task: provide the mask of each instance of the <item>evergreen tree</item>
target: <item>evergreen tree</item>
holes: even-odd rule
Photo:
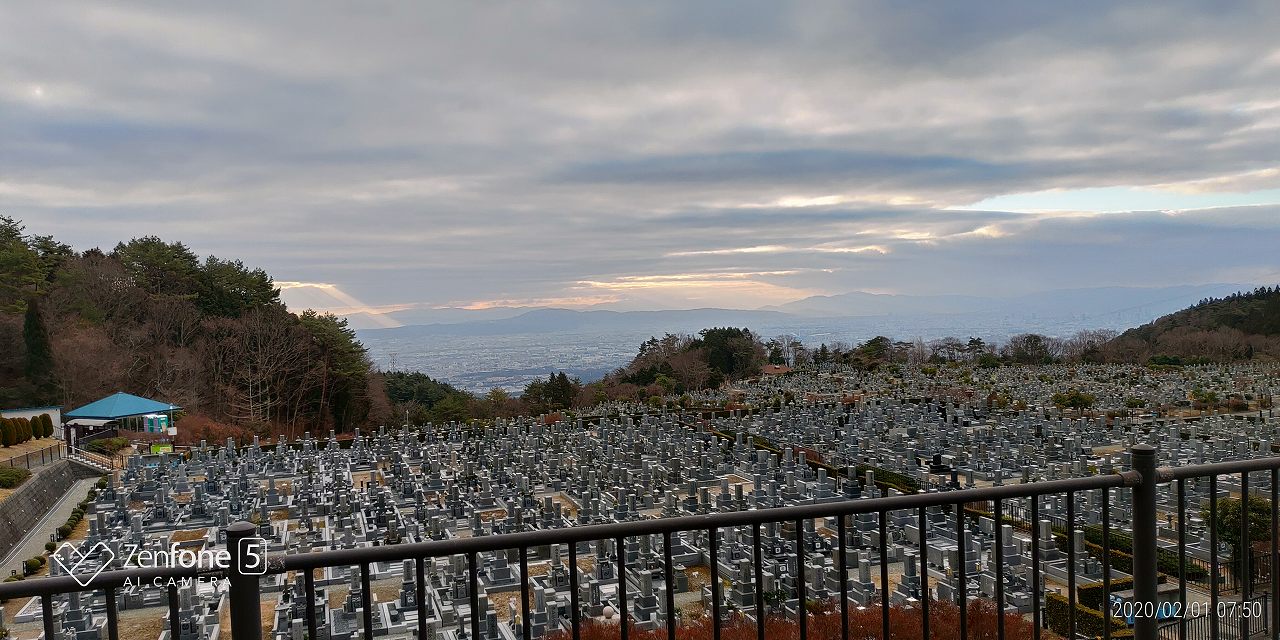
[[[26,302],[39,281],[40,271],[37,256],[26,243],[23,226],[12,218],[0,216],[0,312],[20,312],[24,310]]]
[[[16,430],[13,420],[8,418],[0,419],[0,443],[5,447],[10,447],[16,444]]]
[[[25,315],[23,332],[26,349],[25,375],[35,388],[35,396],[31,399],[34,404],[50,403],[56,399],[57,387],[54,371],[53,355],[49,337],[36,298],[32,297],[28,301]]]

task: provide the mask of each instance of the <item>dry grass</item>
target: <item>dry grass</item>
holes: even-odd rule
[[[705,566],[693,566],[685,569],[684,573],[688,581],[689,591],[695,593],[700,592],[701,588],[710,583],[710,574],[709,567]]]
[[[400,583],[397,581],[390,580],[371,583],[371,592],[373,596],[372,602],[376,603],[381,602],[388,602],[398,600],[400,593]]]
[[[44,449],[49,449],[60,441],[50,438],[33,438],[30,440],[0,449],[0,460],[6,461],[12,457],[21,457],[28,453],[32,453],[35,460],[40,461],[39,452]],[[55,455],[55,452],[51,451],[45,456]]]
[[[200,539],[204,539],[207,533],[208,529],[194,529],[192,530],[179,530],[171,534],[171,542],[185,542]]]
[[[230,605],[224,605],[219,612],[219,621],[221,633],[227,634],[227,637],[230,637],[231,622],[230,621]]]
[[[160,608],[153,608],[154,615],[146,615],[151,612],[146,610],[135,616],[123,616],[118,617],[119,631],[119,636],[123,638],[157,638],[166,627],[166,618],[167,610]]]
[[[266,638],[271,637],[272,627],[274,623],[275,609],[277,603],[275,599],[265,599],[260,601],[260,618],[262,622],[262,637]],[[230,629],[228,626],[227,631],[229,636]]]
[[[328,597],[327,602],[330,609],[341,609],[350,590],[349,583],[344,582],[340,585],[337,584],[326,587]]]
[[[269,516],[271,521],[283,521],[289,519],[289,513],[287,509],[281,509],[271,512]]]
[[[491,522],[506,517],[507,514],[505,509],[494,509],[490,510],[482,511],[478,514],[481,522]]]
[[[9,600],[2,605],[4,613],[4,619],[11,622],[21,609],[30,598],[16,598]]]
[[[576,518],[578,511],[577,506],[568,498],[562,495],[553,496],[553,502],[561,504],[562,511],[563,515],[569,518]]]
[[[709,616],[705,606],[699,601],[694,601],[681,606],[677,606],[678,614],[682,622],[687,623]]]
[[[517,608],[513,619],[519,621],[521,613],[519,609],[520,593],[519,589],[514,591],[493,593],[488,594],[488,598],[494,609],[496,616],[499,621],[507,621],[513,618],[509,613],[509,607],[513,604]],[[535,598],[532,588],[529,594],[528,605],[531,611],[534,608]]]

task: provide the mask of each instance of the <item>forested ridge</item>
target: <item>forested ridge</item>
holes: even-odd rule
[[[286,309],[270,275],[234,259],[198,256],[184,244],[147,236],[119,243],[108,252],[96,248],[78,252],[51,236],[28,235],[19,221],[0,216],[0,406],[64,405],[71,408],[120,390],[182,405],[188,432],[216,436],[218,430],[241,429],[261,433],[299,433],[331,428],[344,430],[385,420],[392,413],[381,378],[344,319],[311,311],[295,314]]]
[[[1164,363],[1223,361],[1257,358],[1280,358],[1280,286],[1264,287],[1223,297],[1205,299],[1188,308],[1159,318],[1152,322],[1124,332],[1108,345],[1118,360]]]
[[[795,367],[834,364],[869,370],[884,364],[968,362],[980,367],[1063,362],[1148,362],[1159,365],[1280,356],[1280,287],[1266,287],[1200,303],[1118,336],[1108,331],[1084,331],[1066,339],[1023,333],[998,346],[976,338],[905,342],[879,336],[856,345],[839,342],[811,347],[786,334],[766,341],[746,328],[716,327],[692,335],[670,334],[643,342],[633,360],[601,380],[586,384],[559,371],[529,383],[517,397],[499,388],[477,397],[420,372],[378,371],[345,319],[312,311],[293,313],[286,308],[270,275],[234,259],[197,255],[185,244],[148,236],[117,243],[109,252],[96,248],[78,252],[51,236],[27,234],[20,222],[0,215],[0,406],[82,405],[119,390],[182,405],[180,437],[193,440],[255,434],[292,436],[376,425],[547,414],[614,401],[663,402],[663,398],[718,387],[726,382],[757,375],[765,363]]]

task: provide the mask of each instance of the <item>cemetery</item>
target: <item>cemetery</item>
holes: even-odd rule
[[[745,407],[712,413],[609,403],[582,415],[383,428],[345,438],[307,434],[292,442],[204,442],[185,451],[134,456],[109,476],[86,510],[87,534],[53,552],[52,576],[198,559],[206,566],[226,555],[228,525],[250,521],[272,557],[623,522],[841,502],[1113,474],[1130,468],[1132,446],[1154,445],[1158,465],[1179,466],[1269,457],[1280,437],[1280,421],[1264,406],[1277,370],[1260,365],[1207,366],[1158,376],[1127,366],[1010,367],[978,372],[987,387],[967,395],[956,373],[821,371],[772,376],[694,399],[709,406],[727,399]],[[695,621],[717,611],[726,617],[753,617],[762,601],[766,615],[794,619],[813,601],[832,601],[847,592],[850,606],[919,608],[924,599],[1002,600],[1009,615],[1042,617],[1054,594],[1108,584],[1118,593],[1130,587],[1134,502],[1129,491],[1105,489],[1005,500],[998,516],[991,502],[875,513],[760,524],[757,536],[752,526],[693,531],[641,536],[530,547],[522,574],[520,551],[480,553],[473,583],[465,554],[427,559],[419,582],[414,561],[370,562],[366,581],[358,567],[324,567],[313,571],[314,599],[310,603],[303,571],[268,572],[260,579],[264,638],[308,640],[307,610],[313,607],[317,633],[333,640],[361,638],[367,617],[376,637],[504,640],[523,636],[521,599],[527,590],[529,637],[542,638],[568,631],[575,601],[583,619],[614,625],[624,618],[641,631]],[[1267,589],[1228,575],[1232,546],[1200,514],[1210,497],[1238,498],[1246,488],[1234,474],[1156,488],[1162,598],[1179,576],[1162,559],[1178,557],[1178,539],[1185,539],[1189,601],[1207,601],[1216,558],[1224,600]],[[229,636],[227,580],[212,578],[161,584],[125,584],[113,596],[121,615],[178,615],[179,625],[157,627],[157,640],[202,640]],[[63,640],[108,640],[106,597],[101,589],[52,596],[52,626]],[[11,638],[40,638],[46,625],[40,597],[7,605],[3,627]],[[1198,411],[1182,406],[1196,388],[1253,399],[1242,411]],[[1064,410],[1050,401],[1065,379],[1096,397],[1095,411]],[[1153,410],[1120,415],[1126,402],[1136,397]],[[1270,476],[1263,472],[1249,487],[1266,497]],[[1109,529],[1110,561],[1104,562],[1099,531]],[[1009,399],[1002,407],[986,401],[994,394]]]

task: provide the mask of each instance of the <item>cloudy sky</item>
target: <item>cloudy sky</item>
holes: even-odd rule
[[[84,249],[150,233],[269,270],[292,302],[340,309],[457,306],[606,304],[618,308],[757,307],[824,292],[1017,293],[1065,287],[1280,281],[1280,2],[956,2],[287,3],[6,2],[0,6],[0,211]]]

